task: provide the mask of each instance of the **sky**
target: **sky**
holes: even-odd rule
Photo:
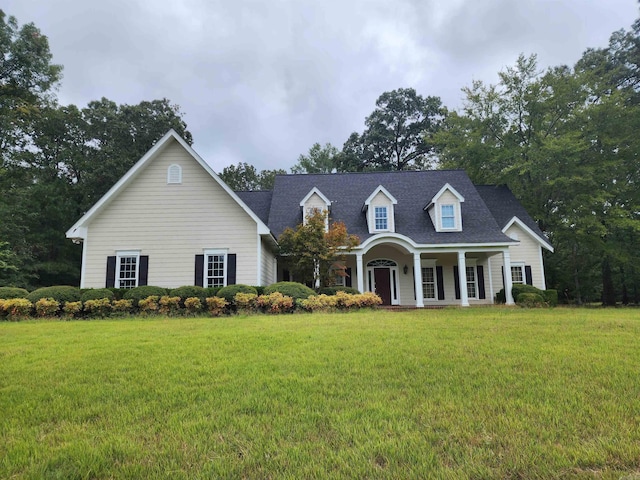
[[[193,148],[218,172],[228,165],[246,162],[260,169],[289,169],[315,142],[341,147],[352,132],[363,132],[365,118],[375,109],[375,101],[383,92],[412,87],[422,96],[438,96],[449,110],[462,107],[464,97],[461,89],[476,80],[496,84],[499,71],[514,65],[519,54],[537,54],[540,70],[550,66],[573,65],[587,48],[605,47],[612,32],[629,27],[640,14],[636,0],[192,0],[3,0],[1,8],[21,24],[32,22],[48,37],[54,63],[64,65],[63,79],[57,93],[59,104],[83,106],[103,96],[120,104],[165,98],[179,106],[194,140]]]

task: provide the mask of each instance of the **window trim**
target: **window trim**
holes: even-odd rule
[[[122,250],[120,251],[116,251],[116,260],[115,277],[114,286],[119,289],[127,289],[134,288],[139,286],[140,272],[140,250]],[[128,279],[121,278],[121,260],[124,258],[136,258],[135,275],[135,281],[134,285],[130,286],[122,286],[120,281],[124,281]]]
[[[526,284],[526,280],[525,263],[523,262],[511,262],[511,273],[512,285],[515,284],[520,284],[524,285]],[[521,273],[521,281],[516,281],[514,280],[513,271],[514,268],[519,268]]]
[[[467,299],[478,300],[479,298],[478,275],[477,270],[477,266],[475,262],[471,265],[466,265],[465,272],[465,283],[467,290]],[[471,295],[469,291],[469,285],[472,283],[475,295]],[[470,282],[467,273],[470,270],[473,274],[473,280]]]
[[[457,228],[457,224],[456,205],[452,203],[444,203],[439,205],[440,219],[440,225],[442,230],[454,230]],[[447,219],[451,218],[453,222],[453,226],[445,226],[444,223],[445,218]],[[449,208],[450,206],[451,211],[451,215],[445,216],[444,211],[445,207]]]
[[[373,223],[374,231],[377,232],[390,231],[389,225],[390,221],[389,216],[389,209],[387,205],[375,205],[373,208],[374,212],[373,213]],[[379,229],[377,223],[380,218],[380,220],[384,219],[385,227]],[[384,217],[378,217],[378,211],[384,211]]]
[[[223,283],[221,287],[227,287],[228,256],[228,249],[205,249],[203,252],[204,256],[203,263],[203,287],[207,288],[215,286],[213,285],[209,286],[209,280],[215,278],[220,278],[218,277],[210,277],[208,274],[208,261],[209,257],[215,255],[219,256],[223,256],[223,278],[222,276]],[[214,285],[217,287],[218,285]]]

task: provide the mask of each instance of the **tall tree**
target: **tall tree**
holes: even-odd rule
[[[430,168],[434,163],[433,146],[428,139],[440,128],[441,122],[446,111],[438,97],[421,97],[412,87],[383,93],[376,101],[376,109],[365,120],[366,130],[360,135],[354,132],[344,145],[342,154],[339,159],[338,166],[339,171],[388,170],[405,170]]]
[[[295,174],[319,174],[331,173],[337,169],[337,162],[340,151],[328,142],[323,146],[316,142],[309,150],[307,155],[300,155],[296,164],[291,168],[291,172]]]
[[[279,169],[258,171],[254,166],[245,162],[240,162],[236,165],[231,165],[226,167],[219,173],[219,177],[234,191],[249,191],[272,190],[276,175],[286,174],[285,170]]]

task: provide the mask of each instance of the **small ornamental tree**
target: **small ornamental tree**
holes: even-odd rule
[[[318,288],[323,284],[327,286],[331,273],[346,274],[346,269],[344,268],[345,254],[350,251],[359,244],[359,238],[355,235],[348,234],[345,224],[339,221],[331,223],[327,230],[327,212],[316,210],[307,215],[304,223],[299,225],[294,229],[288,228],[279,236],[280,254],[285,264],[294,275],[297,281],[304,283],[310,283]]]

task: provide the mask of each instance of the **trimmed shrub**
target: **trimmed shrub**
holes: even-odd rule
[[[325,287],[320,289],[319,293],[321,294],[330,295],[334,295],[339,291],[340,291],[352,294],[357,294],[361,293],[355,288],[351,287],[338,286],[334,286],[332,287]]]
[[[209,314],[213,316],[217,316],[221,315],[228,303],[224,298],[213,296],[215,297],[210,297],[206,299],[207,310]]]
[[[27,298],[33,305],[39,300],[43,298],[52,298],[60,303],[67,302],[81,301],[81,295],[79,287],[68,286],[53,286],[47,287],[40,288],[30,293]]]
[[[523,292],[518,295],[516,302],[518,305],[524,308],[531,308],[542,307],[546,305],[544,298],[540,295],[536,293],[527,292]]]
[[[8,320],[19,320],[28,317],[33,307],[33,305],[29,300],[21,298],[17,298],[13,299],[9,299],[3,300],[2,305],[2,309]]]
[[[134,307],[138,307],[140,301],[147,298],[151,296],[155,296],[159,297],[163,296],[167,294],[167,290],[165,288],[154,286],[140,286],[127,290],[124,294],[122,298],[128,300],[132,300]]]
[[[166,315],[175,316],[180,313],[181,305],[180,307],[181,299],[179,296],[162,296],[159,300],[159,312]]]
[[[121,300],[126,292],[128,291],[127,289],[123,289],[112,287],[108,287],[108,291],[109,289],[113,294],[113,300]]]
[[[82,302],[78,301],[79,302],[66,302],[62,310],[66,316],[72,318],[78,316],[82,310],[83,306]]]
[[[218,292],[224,287],[208,287],[204,288],[205,292],[205,298],[207,298],[217,296]]]
[[[106,298],[110,300],[110,301],[114,299],[114,293],[110,289],[104,288],[100,288],[96,289],[88,289],[84,291],[81,295],[81,301],[84,302],[91,300]]]
[[[543,291],[531,285],[523,284],[514,284],[512,288],[512,295],[517,304],[517,299],[521,293],[533,293],[542,296],[544,295]]]
[[[312,295],[316,295],[316,292],[310,288],[302,284],[295,282],[279,282],[267,286],[264,290],[264,295],[268,295],[277,292],[281,293],[285,296],[288,296],[296,300],[301,299],[299,300],[305,299]]]
[[[112,307],[113,311],[117,313],[118,315],[122,315],[131,314],[133,310],[133,301],[125,299],[121,299],[112,301]]]
[[[196,314],[202,310],[203,306],[201,299],[197,297],[189,297],[184,300],[184,304],[185,308],[189,314]]]
[[[238,293],[247,293],[258,294],[255,288],[251,286],[242,284],[236,284],[234,285],[230,285],[222,288],[217,292],[216,296],[225,299],[229,305],[235,305],[234,302],[235,295]]]
[[[108,316],[112,309],[111,301],[106,298],[97,299],[87,300],[84,304],[84,310],[86,314],[90,317],[100,317],[100,318]]]
[[[184,300],[191,297],[196,297],[202,299],[206,298],[208,296],[214,296],[212,295],[208,295],[205,288],[198,286],[182,286],[177,288],[169,290],[169,295],[173,297],[180,297],[182,301],[180,305],[184,306]]]
[[[257,297],[256,303],[264,312],[275,314],[292,312],[295,304],[293,297],[283,295],[281,292],[275,291],[275,292]]]
[[[263,295],[266,287],[264,286],[253,286],[254,289],[255,287],[258,296],[261,295]]]
[[[552,307],[556,307],[558,304],[558,294],[557,290],[553,289],[548,289],[543,292],[544,299],[548,305]]]
[[[496,303],[506,304],[506,299],[505,290],[504,288],[502,289],[496,293],[495,298]]]
[[[0,299],[28,298],[27,297],[29,293],[26,289],[13,287],[0,287]]]
[[[157,312],[159,308],[158,302],[160,297],[156,295],[152,295],[138,301],[138,306],[141,312],[145,314],[149,314]]]
[[[234,302],[238,310],[246,313],[250,313],[255,311],[257,307],[256,302],[258,295],[251,293],[237,293],[234,297]]]
[[[306,299],[300,300],[299,305],[304,309],[312,312],[319,311],[330,311],[335,309],[337,305],[337,299],[335,295],[319,294],[321,295],[314,295],[310,296]]]
[[[42,317],[51,317],[55,316],[58,312],[60,308],[60,303],[52,298],[42,298],[35,303],[35,309],[37,316]]]

